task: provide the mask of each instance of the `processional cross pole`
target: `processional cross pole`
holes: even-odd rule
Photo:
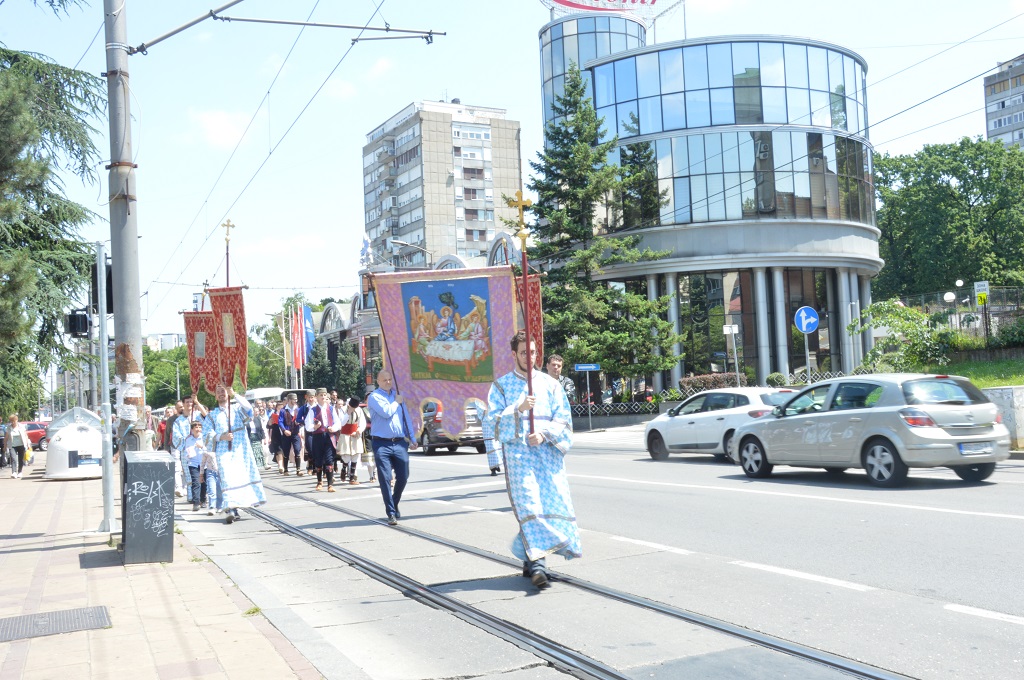
[[[230,287],[230,230],[237,227],[228,219],[221,225],[225,230],[225,259],[226,281],[226,287]],[[227,403],[227,409],[226,413],[228,432],[232,432],[231,421],[231,400],[229,396]],[[233,441],[229,440],[227,445],[230,452],[233,448]],[[219,366],[222,376],[222,381],[226,381],[223,376],[223,366]],[[231,389],[231,385],[226,383],[225,388],[229,392]],[[218,356],[218,363],[222,361],[221,354],[219,351]],[[232,383],[234,375],[234,366],[232,366]]]
[[[524,209],[532,206],[532,201],[528,199],[523,199],[522,190],[515,192],[516,199],[507,199],[507,206],[518,209],[518,218],[516,236],[520,239],[522,258],[522,279],[521,290],[524,320],[527,342],[528,368],[526,372],[528,396],[533,396],[532,381],[532,373],[535,368],[531,353],[534,344],[531,326],[531,318],[529,304],[528,271],[528,260],[526,242],[529,235],[524,219]],[[529,412],[529,433],[534,434],[534,413],[532,408]]]

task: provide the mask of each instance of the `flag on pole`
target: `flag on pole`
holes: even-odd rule
[[[215,313],[211,311],[183,312],[183,314],[188,352],[191,389],[192,393],[197,393],[201,382],[205,379],[205,385],[208,392],[215,393],[216,384],[220,376],[218,337]]]
[[[245,318],[243,294],[241,287],[209,289],[209,293],[212,310],[215,316],[219,342],[220,379],[230,388],[234,380],[236,367],[243,387],[247,387],[247,330]]]
[[[290,311],[291,337],[293,366],[297,370],[303,366],[302,350],[304,343],[301,334],[301,328],[299,324],[299,317],[292,311]]]
[[[313,352],[313,346],[315,339],[315,333],[312,315],[312,309],[308,306],[302,306],[303,319],[304,347],[303,365],[309,362]]]

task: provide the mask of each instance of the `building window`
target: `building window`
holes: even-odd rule
[[[461,147],[460,147],[455,146],[453,150],[454,157],[458,157],[457,158],[462,156],[462,151]]]
[[[484,173],[484,169],[480,168],[463,168],[463,178],[466,180],[481,180],[485,179]]]
[[[466,220],[479,220],[479,211],[476,209],[465,209],[464,213]]]

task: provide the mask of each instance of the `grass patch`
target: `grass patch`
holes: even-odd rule
[[[259,615],[261,614],[261,610],[259,606],[255,606],[245,611],[243,615],[249,617]]]
[[[193,562],[202,562],[206,561],[206,558],[197,556],[195,556],[191,558],[192,563]]]
[[[979,388],[1002,387],[1016,385],[1024,385],[1024,362],[1017,360],[998,360],[998,361],[950,363],[942,367],[933,367],[931,371],[943,374],[960,375],[966,377]]]
[[[183,532],[181,528],[179,526],[175,525],[174,529],[174,533],[179,534],[183,534]]]

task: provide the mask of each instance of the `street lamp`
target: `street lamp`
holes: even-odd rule
[[[410,247],[423,252],[431,258],[428,262],[428,266],[432,266],[433,258],[432,253],[428,250],[422,247],[402,240],[394,239],[390,239],[390,244],[397,245],[403,247]]]
[[[176,376],[176,401],[180,401],[181,397],[180,394],[180,368],[178,362],[162,359],[158,359],[159,362],[172,364],[175,366]]]

